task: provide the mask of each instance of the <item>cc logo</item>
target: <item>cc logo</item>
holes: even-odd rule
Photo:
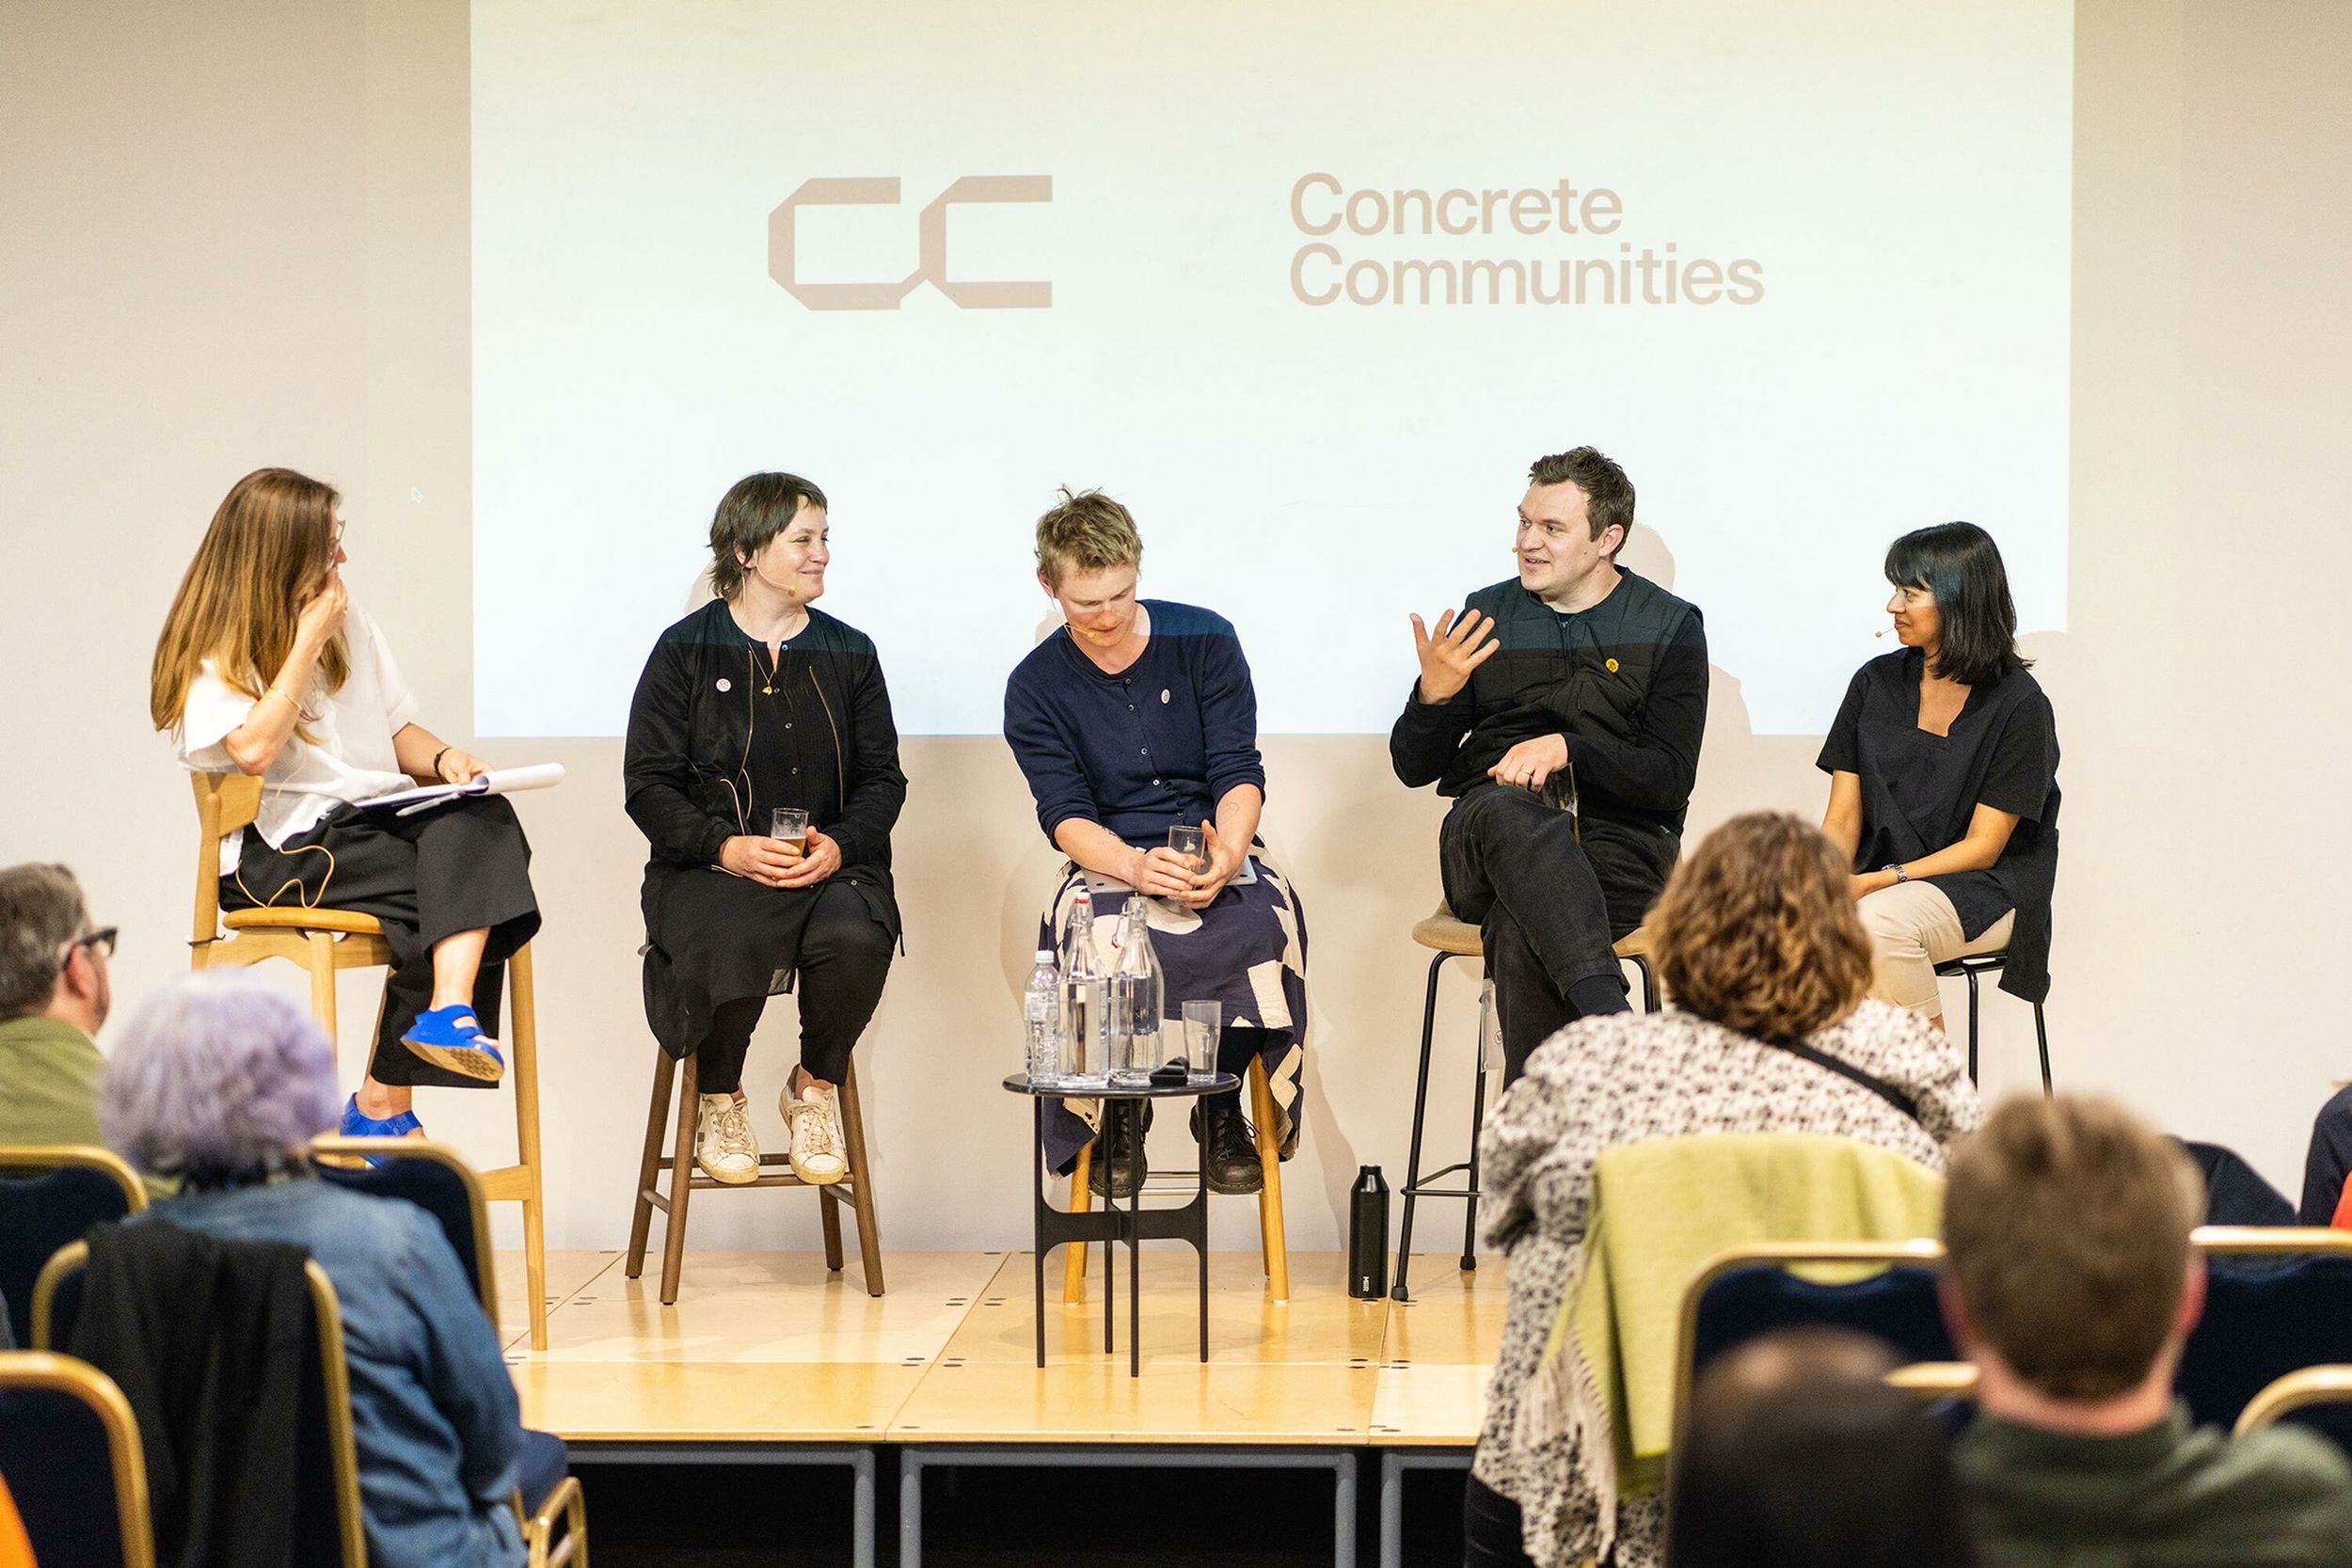
[[[947,209],[958,204],[1043,203],[1052,200],[1051,176],[962,176],[920,213],[918,267],[901,281],[865,283],[809,283],[796,277],[796,222],[802,209],[831,206],[896,205],[900,202],[900,182],[897,177],[816,178],[806,181],[769,215],[769,271],[775,282],[812,310],[895,310],[908,294],[927,281],[963,309],[1044,309],[1052,304],[1051,281],[989,282],[958,281],[948,274]]]

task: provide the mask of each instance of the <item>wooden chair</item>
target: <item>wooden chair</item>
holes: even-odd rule
[[[761,1174],[749,1183],[723,1183],[699,1172],[693,1159],[698,1109],[698,1061],[693,1053],[676,1062],[659,1047],[625,1270],[630,1280],[642,1275],[652,1213],[658,1208],[666,1217],[660,1300],[663,1306],[675,1305],[681,1276],[688,1212],[691,1192],[810,1185],[790,1171],[788,1153],[764,1152],[760,1157]],[[818,1186],[827,1271],[840,1273],[844,1263],[839,1212],[844,1203],[853,1211],[866,1288],[873,1298],[885,1293],[870,1170],[853,1060],[840,1084],[838,1099],[849,1172],[841,1182]],[[674,1092],[677,1097],[673,1152],[661,1155],[661,1137]],[[667,1173],[668,1192],[661,1191],[660,1177]]]
[[[192,968],[202,969],[286,958],[309,971],[312,1010],[331,1043],[337,1037],[337,974],[343,969],[389,967],[392,957],[374,916],[329,908],[289,907],[219,910],[219,841],[225,834],[253,825],[261,802],[262,780],[239,773],[196,772],[191,777],[200,826],[191,942]],[[506,989],[509,1027],[503,1037],[515,1091],[517,1163],[479,1173],[480,1186],[488,1200],[521,1204],[532,1350],[546,1351],[545,1241],[532,955],[527,942],[507,960]]]
[[[1262,1173],[1262,1184],[1258,1198],[1263,1259],[1271,1302],[1288,1302],[1290,1288],[1277,1113],[1263,1059],[1252,1056],[1244,1078],[1250,1099],[1254,1138]],[[1071,1177],[1071,1212],[1088,1212],[1091,1204],[1090,1179],[1094,1142],[1082,1146]],[[1072,1243],[1065,1248],[1064,1304],[1084,1304],[1087,1247]]]
[[[332,1511],[332,1525],[341,1568],[368,1568],[348,1375],[339,1303],[332,1284],[320,1263],[306,1259],[304,1270],[313,1313],[318,1367],[321,1427]],[[87,1265],[88,1244],[77,1241],[58,1252],[44,1268],[35,1289],[32,1333],[36,1348],[53,1351],[71,1335],[73,1318],[80,1308],[81,1275]]]
[[[0,1354],[0,1466],[38,1559],[42,1561],[107,1562],[125,1568],[155,1568],[149,1491],[139,1433],[129,1402],[114,1381],[96,1369],[70,1356],[29,1351]],[[87,1499],[102,1492],[113,1502],[112,1519],[87,1518]]]
[[[1439,977],[1444,965],[1454,958],[1484,958],[1480,927],[1456,918],[1442,899],[1434,912],[1414,926],[1411,939],[1434,954],[1427,972],[1412,1127],[1406,1180],[1400,1190],[1403,1212],[1394,1281],[1390,1294],[1398,1302],[1409,1302],[1407,1280],[1416,1202],[1423,1196],[1466,1199],[1465,1227],[1460,1268],[1475,1270],[1476,1216],[1479,1197],[1477,1142],[1483,1120],[1486,1081],[1486,1066],[1475,1057],[1469,1151],[1466,1159],[1422,1174],[1421,1163]],[[1649,959],[1650,939],[1645,926],[1613,943],[1613,950],[1620,962],[1633,964],[1641,982],[1643,1011],[1657,1012],[1662,1004]],[[1431,1185],[1457,1173],[1465,1175],[1466,1187],[1453,1190]]]

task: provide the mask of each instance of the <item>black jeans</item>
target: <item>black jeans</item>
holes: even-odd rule
[[[823,889],[803,924],[795,967],[801,1027],[801,1064],[812,1077],[837,1085],[846,1074],[851,1050],[879,1005],[893,956],[893,940],[853,886],[837,882]],[[765,994],[722,1004],[714,1012],[710,1033],[697,1053],[697,1089],[704,1094],[732,1093],[739,1085],[751,1037],[768,1001]]]
[[[471,1003],[485,1033],[498,1034],[503,961],[534,935],[541,922],[529,876],[530,848],[515,812],[503,798],[462,798],[414,816],[339,805],[316,826],[273,849],[254,829],[246,829],[236,873],[221,881],[221,908],[307,905],[364,912],[378,917],[393,957],[370,1074],[385,1085],[485,1087],[484,1083],[434,1067],[416,1056],[400,1038],[432,999],[432,947],[452,935],[479,928],[489,932]]]
[[[1487,974],[1495,985],[1508,1085],[1519,1076],[1530,1054],[1556,1031],[1584,1013],[1623,1010],[1627,988],[1612,943],[1639,926],[1661,888],[1676,847],[1670,833],[1585,817],[1580,840],[1577,821],[1525,789],[1490,784],[1458,799],[1440,830],[1440,869],[1448,904],[1457,918],[1480,926]]]

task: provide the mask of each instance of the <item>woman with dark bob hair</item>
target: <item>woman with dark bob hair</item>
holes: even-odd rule
[[[1883,573],[1895,591],[1886,607],[1902,648],[1867,662],[1854,675],[1817,761],[1833,781],[1822,830],[1849,856],[1852,888],[1875,957],[1873,993],[1943,1025],[1934,967],[1956,958],[2007,949],[2002,989],[2036,1004],[2047,996],[2051,896],[2058,851],[2058,750],[2052,707],[2015,645],[2016,614],[1998,547],[1983,529],[1955,521],[1907,533],[1889,547]]]
[[[774,471],[743,478],[720,501],[709,531],[711,601],[662,632],[632,699],[624,756],[626,809],[651,844],[641,896],[647,934],[643,984],[650,1028],[672,1057],[696,1053],[697,1165],[718,1181],[746,1185],[761,1171],[740,1079],[751,1036],[770,994],[798,987],[801,1056],[781,1097],[793,1172],[807,1183],[828,1185],[848,1175],[834,1096],[854,1045],[878,1006],[900,928],[891,873],[890,835],[907,794],[889,697],[872,639],[815,608],[831,558],[827,499],[813,483]],[[803,837],[775,832],[778,809],[803,812]]]
[[[337,1094],[332,1047],[298,1002],[247,970],[170,977],[150,992],[117,1038],[102,1080],[98,1116],[108,1142],[149,1177],[180,1179],[183,1189],[130,1223],[164,1223],[225,1240],[275,1242],[305,1247],[332,1282],[342,1316],[369,1562],[399,1568],[518,1568],[526,1557],[510,1497],[530,1471],[551,1484],[559,1445],[524,1430],[499,1338],[443,1231],[424,1210],[403,1199],[368,1196],[315,1180],[306,1151],[311,1139],[336,1126]]]
[[[1757,814],[1737,817],[1708,835],[1673,875],[1648,920],[1660,978],[1674,1003],[1663,1011],[1581,1018],[1539,1047],[1488,1119],[1480,1142],[1486,1243],[1509,1257],[1508,1310],[1466,1501],[1467,1560],[1475,1568],[1530,1563],[1557,1568],[1608,1552],[1599,1497],[1576,1430],[1540,1434],[1519,1414],[1571,1281],[1581,1274],[1597,1159],[1609,1147],[1697,1133],[1828,1133],[1877,1146],[1940,1172],[1948,1142],[1981,1120],[1981,1107],[1953,1049],[1914,1014],[1869,997],[1871,953],[1850,895],[1844,857],[1821,833],[1791,816]],[[1663,1506],[1655,1495],[1614,1506],[1614,1561],[1621,1568],[1649,1568],[1660,1560]]]

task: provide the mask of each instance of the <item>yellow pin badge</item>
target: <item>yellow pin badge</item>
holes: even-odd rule
[[[1608,657],[1605,662],[1606,669],[1611,673],[1617,673],[1620,668],[1619,661],[1614,657]]]

